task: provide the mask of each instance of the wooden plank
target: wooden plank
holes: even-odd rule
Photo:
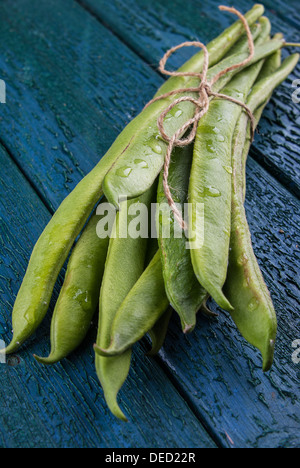
[[[32,339],[24,345],[17,355],[9,356],[6,364],[0,364],[0,398],[2,402],[0,416],[0,446],[7,448],[82,448],[105,447],[109,448],[132,447],[215,447],[214,443],[203,427],[156,362],[145,357],[143,349],[138,347],[134,355],[131,372],[120,397],[120,403],[131,420],[126,424],[117,420],[111,415],[106,406],[94,367],[94,356],[92,348],[96,333],[95,325],[81,347],[69,358],[54,366],[46,367],[37,363],[31,354],[45,355],[49,350],[49,332],[51,313],[61,280],[59,280],[47,318]],[[0,241],[1,254],[0,271],[0,337],[7,343],[11,336],[10,316],[13,303],[35,241],[39,233],[50,218],[49,213],[29,184],[15,166],[6,152],[0,147]]]
[[[3,25],[1,29],[1,73],[7,84],[7,104],[1,108],[1,139],[7,146],[20,167],[51,208],[55,209],[70,190],[94,164],[126,123],[143,103],[143,92],[153,94],[162,80],[154,73],[149,78],[149,68],[74,2],[44,2],[20,1],[0,5]],[[31,353],[46,354],[49,330],[49,319],[39,331],[38,341],[33,341],[31,347],[10,363],[21,361],[17,367],[1,367],[5,383],[2,388],[2,396],[12,392],[7,409],[3,415],[3,445],[35,445],[134,446],[157,446],[162,443],[167,446],[188,445],[213,446],[214,444],[170,384],[158,366],[144,362],[142,352],[135,357],[136,366],[132,371],[131,383],[126,384],[122,401],[133,421],[125,428],[109,415],[102,398],[92,364],[92,352],[82,348],[76,358],[52,369],[41,369],[32,358]],[[50,217],[19,177],[3,172],[3,187],[17,187],[24,198],[18,199],[16,191],[7,190],[8,201],[3,197],[3,217],[8,217],[1,232],[7,246],[3,251],[1,281],[1,320],[3,335],[7,341],[11,334],[9,328],[11,308],[35,241]],[[23,255],[15,261],[15,252],[12,248],[15,242],[16,210],[24,210],[18,248]],[[84,434],[80,426],[86,428],[85,416],[95,418],[97,426]],[[14,429],[14,422],[20,412],[18,402],[27,417]],[[155,427],[152,417],[164,431],[163,435]],[[136,90],[140,82],[145,82],[137,97]],[[69,434],[69,425],[73,427],[76,435]],[[177,413],[181,406],[182,418]],[[149,391],[152,395],[147,404]],[[77,410],[76,401],[81,404]],[[36,217],[40,223],[34,224]],[[132,400],[135,404],[131,410]],[[52,412],[55,416],[51,422]]]
[[[290,24],[296,28],[299,28],[300,24],[300,17],[299,6],[297,0],[293,0],[286,2],[283,0],[277,0],[275,3],[271,0],[264,0],[262,3],[277,16],[282,19],[289,24]]]
[[[136,90],[143,88],[143,94],[149,83],[153,89],[156,82],[161,81],[159,77],[143,64],[111,35],[106,43],[106,59],[112,57],[114,52],[107,45],[112,43],[117,50],[114,56],[120,63],[120,54],[126,53],[123,68],[130,66],[134,72],[138,69],[143,71],[137,72],[139,79],[133,83],[135,87],[127,95],[131,100],[122,103],[131,106],[131,115],[122,114],[124,107],[119,107],[119,94],[122,98],[123,88],[120,92],[120,82],[125,89],[123,93],[127,92],[128,83],[132,83],[131,73],[116,66],[115,71],[118,78],[126,73],[128,81],[124,82],[113,77],[114,81],[112,86],[108,78],[106,82],[105,93],[115,98],[111,100],[101,95],[101,99],[110,101],[108,114],[107,118],[101,120],[102,114],[91,99],[88,108],[80,108],[86,97],[92,94],[96,88],[100,96],[102,85],[94,88],[94,81],[97,75],[94,66],[95,53],[86,68],[90,70],[88,85],[79,74],[80,68],[76,60],[71,60],[77,47],[81,50],[94,50],[98,48],[94,41],[101,39],[105,41],[105,30],[99,26],[96,21],[91,18],[79,8],[74,6],[70,8],[71,2],[64,2],[65,7],[60,3],[60,7],[56,9],[54,7],[57,2],[52,1],[47,3],[35,2],[26,2],[22,0],[18,2],[11,2],[12,17],[9,16],[10,12],[8,7],[4,10],[5,5],[1,5],[5,35],[4,37],[9,38],[9,48],[2,49],[5,59],[1,62],[1,66],[10,79],[11,94],[15,88],[14,108],[2,107],[1,111],[6,112],[2,130],[2,136],[20,165],[27,175],[39,189],[45,198],[49,198],[51,206],[55,207],[80,177],[85,163],[90,165],[93,158],[97,159],[96,149],[101,146],[102,150],[107,144],[107,140],[99,141],[102,135],[113,139],[112,132],[118,133],[125,121],[131,117],[143,103],[143,99],[147,100],[147,89],[142,97]],[[264,439],[263,421],[265,416],[267,422],[272,419],[272,413],[264,414],[261,409],[263,400],[269,402],[269,393],[264,391],[265,379],[261,385],[257,383],[260,379],[259,358],[256,353],[250,351],[243,341],[239,340],[234,328],[227,323],[220,322],[224,327],[218,326],[218,338],[227,344],[225,362],[214,353],[215,374],[210,375],[206,370],[208,365],[201,355],[202,369],[199,365],[199,356],[193,356],[191,361],[185,359],[184,363],[189,372],[185,374],[183,365],[179,366],[179,362],[172,361],[170,353],[165,355],[166,370],[170,373],[176,385],[180,385],[180,393],[185,393],[193,408],[201,418],[203,413],[214,432],[216,424],[216,413],[221,423],[217,429],[216,433],[220,445],[231,445],[225,433],[235,435],[240,433],[239,437],[234,437],[235,445],[259,443],[259,438],[263,437],[261,443],[265,443],[267,438],[271,439],[270,434]],[[87,379],[84,369],[85,365],[89,374],[94,371],[84,361],[84,355],[80,349],[78,361],[76,355],[61,368],[48,374],[49,370],[45,370],[43,377],[36,378],[27,372],[31,366],[37,372],[28,350],[22,361],[23,371],[19,365],[11,371],[12,375],[16,375],[15,379],[7,383],[10,389],[14,385],[18,387],[21,408],[26,409],[26,416],[30,422],[33,407],[34,413],[42,413],[42,423],[46,428],[49,423],[47,415],[54,414],[55,421],[50,424],[49,433],[53,444],[57,443],[56,437],[66,436],[65,444],[73,445],[77,444],[79,436],[67,436],[63,427],[59,433],[58,426],[70,423],[71,427],[74,427],[76,433],[81,434],[76,423],[77,414],[68,412],[65,420],[59,420],[57,413],[68,407],[68,403],[52,400],[54,388],[50,382],[52,378],[58,388],[62,388],[62,393],[73,390],[73,385],[80,387],[80,391],[74,393],[74,400],[81,402],[87,398],[84,391]],[[143,377],[134,379],[136,383],[129,388],[132,394],[128,394],[126,407],[128,408],[131,401],[138,399],[132,411],[136,409],[135,424],[139,425],[138,443],[151,443],[150,437],[154,437],[152,424],[149,438],[143,433],[149,426],[143,420],[144,414],[141,409],[143,405],[143,393],[136,393],[134,385],[146,392],[153,391],[152,382],[156,391],[154,396],[159,399],[158,394],[162,395],[166,402],[170,401],[167,393],[162,393],[165,381],[162,377],[158,384],[154,382],[156,370],[148,363]],[[259,409],[257,410],[260,417],[255,421],[257,414],[253,416],[254,423],[246,410],[242,406],[238,407],[239,402],[248,404],[248,398],[246,394],[249,390],[244,380],[241,400],[234,404],[235,399],[231,396],[239,393],[239,377],[233,378],[233,366],[241,375],[246,365],[247,370],[246,374],[250,379],[254,386],[257,384],[258,393],[254,390],[250,392],[252,400],[258,399]],[[271,378],[276,382],[280,382],[277,390],[280,394],[280,403],[286,408],[290,418],[293,419],[292,413],[294,408],[293,391],[294,383],[291,387],[291,391],[289,394],[290,382],[288,378],[283,386],[280,375],[281,369],[277,371]],[[284,275],[290,277],[294,267],[290,270],[283,270],[282,278],[279,273],[282,265],[278,265],[275,256],[268,256],[274,275],[274,289],[278,287],[281,292],[280,304],[281,306],[285,293],[280,285],[285,279]],[[177,426],[170,431],[165,425],[167,420],[167,411],[157,422],[162,428],[170,446],[177,437],[176,431],[180,432]],[[72,155],[59,150],[52,150],[59,153],[59,162],[54,160],[50,145],[62,141],[69,145],[69,137],[72,145]],[[43,341],[43,345],[32,343],[29,352],[41,352],[47,349],[48,323],[47,321],[45,327],[41,329],[39,337]],[[113,431],[114,444],[130,442],[125,442],[127,429],[127,424],[125,429],[121,426],[115,426]],[[101,420],[99,432],[105,434],[105,444],[108,440],[107,430],[113,422],[109,419],[101,417],[102,411],[98,410],[97,422]],[[209,388],[209,394],[214,396],[214,401],[203,398],[204,411],[193,393],[201,394],[201,388]],[[292,436],[293,424],[289,430],[288,423],[284,427],[283,433],[287,439],[285,445],[293,444]],[[20,381],[28,392],[32,392],[32,401],[28,404],[27,397],[19,389]],[[239,345],[244,351],[239,350],[241,357],[238,356],[238,363],[232,359],[231,349],[234,353]],[[66,385],[64,375],[74,373],[73,383],[79,379],[79,383],[72,384],[69,381]],[[191,431],[191,436],[184,433],[178,444],[198,433],[196,428]],[[17,11],[20,4],[23,9],[22,14],[24,25],[24,30],[20,31],[21,13]],[[239,411],[247,413],[246,426],[244,429],[242,417],[237,415]],[[184,341],[185,345],[181,350],[182,354],[189,354],[189,341]],[[13,257],[10,253],[4,260],[4,264],[8,262],[13,263]],[[28,47],[16,45],[15,35],[19,42],[25,41]],[[138,366],[143,358],[140,352],[136,351]],[[78,106],[73,103],[75,96],[82,96]],[[282,208],[283,202],[278,202],[274,191],[270,200],[275,200]],[[10,279],[5,270],[5,276],[9,284],[14,284],[14,279]],[[81,411],[90,414],[90,410],[84,404]],[[88,382],[94,390],[95,383],[90,376]],[[100,398],[97,390],[91,393],[93,398]],[[295,308],[293,314],[297,310],[297,296],[293,298]],[[149,404],[150,414],[155,403],[154,399]],[[15,76],[21,76],[21,85],[15,81]],[[52,85],[46,82],[47,72],[52,81]],[[22,270],[18,268],[21,280],[25,266],[25,261]],[[204,341],[210,352],[210,345],[204,335]],[[61,15],[61,8],[68,10],[68,14]],[[27,255],[27,261],[33,242],[28,246]],[[189,381],[191,371],[193,375],[193,387]],[[290,363],[287,355],[283,354],[288,367]],[[74,29],[66,19],[67,17],[75,24]],[[55,90],[54,97],[49,95],[49,89]],[[4,303],[12,305],[12,300],[4,299]],[[49,413],[43,413],[44,406],[49,407]],[[65,72],[68,80],[60,82]],[[96,436],[88,434],[89,440],[95,440]],[[46,99],[51,101],[51,107],[45,104]],[[48,392],[51,396],[51,403],[46,398]],[[177,404],[174,398],[174,406],[170,408],[171,413]],[[259,169],[254,179],[259,181]],[[61,116],[67,121],[68,126],[64,125]],[[3,312],[7,318],[8,310],[3,308]],[[282,345],[290,348],[290,341]],[[270,223],[269,218],[265,217],[265,224]],[[289,297],[296,294],[292,288]],[[78,158],[82,158],[80,164],[76,166]],[[99,126],[96,131],[94,126],[96,121]],[[56,70],[54,66],[56,62],[60,65]],[[82,371],[78,377],[77,367]],[[46,37],[49,43],[45,50]],[[133,96],[138,96],[138,101],[133,100]],[[264,206],[262,201],[259,206],[261,210]],[[9,289],[6,283],[2,290]],[[78,42],[74,38],[75,34],[79,37]],[[54,23],[47,21],[50,16]],[[80,36],[78,31],[87,33]],[[42,71],[44,66],[46,70],[45,76]],[[55,23],[59,29],[60,33],[55,29]],[[127,57],[132,57],[132,61],[127,61]],[[230,398],[225,394],[224,389],[228,392]],[[179,345],[183,343],[180,335]],[[62,177],[60,168],[64,168]],[[262,238],[265,243],[268,236]],[[280,261],[285,261],[286,257],[282,257]],[[47,28],[52,28],[48,35]],[[64,54],[65,59],[61,59],[61,54]],[[55,170],[51,169],[54,161]],[[269,180],[264,180],[264,184],[269,183]],[[221,374],[220,367],[222,363],[223,369]],[[100,436],[97,443],[102,443]],[[260,210],[256,216],[261,217]],[[13,422],[10,427],[13,433]],[[149,377],[151,385],[146,381]],[[285,392],[288,396],[283,400]],[[198,443],[194,439],[191,444]],[[211,381],[212,375],[214,380],[213,385]],[[229,417],[230,425],[226,424]],[[61,106],[65,100],[66,106]],[[14,129],[12,130],[12,122],[14,122]],[[6,328],[8,322],[3,322]],[[230,420],[230,410],[233,414]],[[40,7],[41,13],[36,12]],[[210,334],[215,337],[213,330]],[[202,345],[197,343],[200,350]],[[66,111],[60,107],[67,107]],[[147,407],[143,411],[148,413]],[[179,335],[174,334],[177,340]],[[109,424],[103,427],[108,420]],[[71,90],[70,94],[64,92]],[[67,129],[71,127],[72,133]],[[52,49],[57,49],[55,54]],[[63,144],[58,146],[63,149]],[[277,442],[274,435],[273,441]],[[24,98],[24,102],[18,98]],[[143,415],[139,420],[139,414]],[[41,380],[42,386],[38,385]],[[65,388],[70,386],[71,390]],[[296,413],[294,420],[298,417]],[[16,54],[13,52],[16,47]],[[141,386],[140,380],[144,383]],[[18,27],[18,32],[14,31]],[[40,73],[35,73],[40,69]],[[99,113],[94,115],[94,111]],[[95,121],[91,118],[95,116]],[[87,121],[88,117],[92,121]],[[71,120],[72,125],[68,125]],[[263,184],[262,189],[266,189]],[[223,353],[223,348],[219,348]],[[251,405],[249,411],[253,409]]]
[[[232,23],[234,16],[225,14],[217,9],[220,4],[232,6],[231,2],[222,2],[215,0],[203,3],[198,0],[191,2],[185,2],[181,0],[175,0],[171,2],[159,0],[129,0],[125,2],[114,0],[108,4],[103,0],[76,0],[107,25],[133,49],[137,52],[149,63],[156,67],[160,59],[167,49],[186,40],[201,40],[206,44]],[[261,2],[266,8],[266,15],[270,16],[275,25],[280,24],[287,30],[286,19],[297,21],[297,28],[300,23],[300,16],[297,1],[287,3],[282,0],[274,2],[270,0],[265,0]],[[241,0],[235,6],[244,12],[252,8],[253,3],[248,0]],[[177,67],[181,64],[183,55],[178,52],[177,57],[170,58],[170,64]],[[296,31],[294,27],[289,33],[293,35]]]
[[[163,0],[129,0],[125,2],[114,0],[108,3],[104,0],[80,0],[93,14],[106,24],[136,52],[148,63],[157,68],[160,59],[167,49],[184,41],[197,40],[207,43],[223,31],[233,20],[232,16],[218,10],[219,1],[213,0],[209,2],[174,0],[170,2]],[[300,193],[300,178],[298,148],[300,139],[299,112],[299,105],[294,104],[292,100],[292,94],[294,90],[291,85],[293,81],[300,78],[300,64],[288,80],[277,90],[261,122],[260,131],[256,138],[253,148],[252,156],[257,160],[294,193],[299,197]],[[263,2],[266,6],[266,14],[272,22],[274,33],[279,31],[283,32],[289,42],[299,42],[299,36],[300,16],[295,4],[285,5],[284,1],[272,2],[268,0]],[[182,51],[171,57],[169,63],[170,68],[179,66],[190,55],[190,51]],[[237,7],[242,11],[246,11],[252,7],[254,3],[247,0],[241,0]],[[292,17],[296,24],[286,23],[286,17]]]
[[[255,162],[250,160],[248,166],[248,187],[246,207],[253,240],[254,249],[271,293],[278,317],[278,338],[274,366],[268,374],[262,374],[260,354],[241,337],[228,314],[220,310],[211,301],[210,306],[220,314],[216,321],[200,317],[195,331],[190,336],[183,336],[178,319],[174,320],[160,357],[180,388],[187,392],[187,399],[195,410],[202,417],[210,431],[218,435],[220,442],[236,448],[255,448],[298,447],[300,442],[299,432],[300,410],[298,399],[299,389],[299,363],[293,362],[292,357],[293,350],[292,343],[300,336],[300,325],[298,317],[299,303],[299,232],[300,210],[299,202],[291,197],[289,193],[273,179]]]
[[[108,149],[123,128],[143,107],[146,101],[151,98],[163,80],[95,19],[72,0],[63,1],[53,0],[42,2],[38,0],[14,0],[10,2],[1,2],[0,7],[1,26],[0,31],[0,78],[6,81],[7,89],[7,103],[1,106],[0,139],[13,155],[18,164],[34,185],[42,197],[54,210],[86,173],[90,171]]]

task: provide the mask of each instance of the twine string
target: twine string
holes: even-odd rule
[[[240,106],[245,110],[250,119],[252,140],[254,139],[255,125],[255,119],[253,113],[247,105],[240,101],[227,95],[213,92],[212,87],[222,76],[234,70],[239,69],[249,64],[254,57],[255,49],[251,31],[246,19],[239,11],[234,8],[223,6],[219,6],[219,10],[229,12],[238,16],[244,25],[247,34],[249,49],[249,56],[240,63],[231,66],[221,71],[209,82],[207,77],[209,66],[209,55],[207,47],[202,42],[185,42],[169,49],[165,54],[160,61],[159,68],[160,72],[166,75],[172,76],[197,77],[200,81],[199,87],[193,87],[177,89],[156,97],[149,102],[146,107],[159,100],[172,96],[185,93],[198,93],[198,97],[194,98],[188,95],[176,99],[162,112],[158,118],[158,128],[162,137],[168,144],[167,150],[164,163],[163,176],[163,185],[166,198],[175,218],[183,230],[187,231],[187,226],[182,216],[173,199],[168,182],[169,170],[173,148],[186,146],[192,143],[195,139],[199,122],[208,111],[210,106],[210,97],[227,100]],[[175,72],[169,71],[165,68],[167,61],[172,54],[182,48],[192,46],[202,48],[204,54],[203,69],[202,73],[188,72]],[[182,102],[191,102],[195,107],[195,112],[193,117],[183,124],[181,128],[176,131],[171,138],[167,135],[164,128],[164,120],[167,114],[177,105]],[[182,137],[190,127],[191,129],[189,135],[183,139]]]

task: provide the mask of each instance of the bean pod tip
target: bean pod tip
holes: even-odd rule
[[[115,352],[109,348],[105,349],[101,348],[100,346],[95,343],[93,346],[94,351],[100,356],[105,357],[111,357],[121,353]]]
[[[2,349],[0,349],[0,355],[6,354],[7,355],[15,353],[20,348],[21,344],[21,343],[14,339],[12,339],[12,340],[8,345],[8,346]]]
[[[41,357],[35,354],[33,354],[33,356],[36,360],[38,362],[41,364],[47,365],[51,365],[56,363],[60,359],[56,359],[50,355],[47,357]]]

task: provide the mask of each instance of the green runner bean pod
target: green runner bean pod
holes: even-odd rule
[[[234,138],[233,157],[234,175],[232,185],[232,217],[230,249],[228,275],[224,289],[227,296],[233,305],[233,309],[230,313],[240,332],[248,342],[260,350],[263,360],[263,370],[268,371],[272,366],[277,327],[276,315],[270,294],[263,277],[253,250],[250,231],[247,221],[244,205],[244,193],[243,189],[244,167],[242,163],[246,131],[247,123],[242,116],[243,123],[238,125]],[[292,72],[299,60],[299,55],[295,54],[286,59],[278,71],[258,82],[254,87],[248,99],[248,104],[252,111],[264,104],[272,91]],[[245,148],[249,149],[249,143]]]
[[[11,342],[6,349],[0,351],[8,353],[15,352],[35,331],[46,315],[56,280],[78,235],[79,235],[97,202],[102,196],[102,184],[104,177],[113,164],[128,151],[133,152],[137,167],[142,167],[141,159],[138,155],[143,151],[149,137],[149,127],[153,127],[166,102],[163,103],[156,103],[143,111],[122,131],[109,150],[94,169],[83,179],[62,203],[41,235],[33,250],[25,276],[16,299],[12,315],[13,337]],[[210,44],[210,55],[212,63],[217,63],[240,37],[243,31],[243,24],[239,20]],[[203,53],[197,54],[182,67],[183,71],[192,71],[201,69],[203,62]],[[245,16],[250,25],[254,24],[264,11],[264,7],[256,4]],[[170,78],[162,87],[159,93],[165,93],[181,86],[183,79]],[[156,143],[152,152],[153,161],[160,150]],[[150,131],[151,142],[148,144],[154,145],[153,132]]]
[[[97,345],[101,347],[108,347],[111,341],[111,329],[114,318],[123,300],[140,277],[144,270],[148,239],[148,235],[135,238],[130,236],[129,228],[130,224],[136,217],[135,209],[139,210],[145,206],[149,207],[154,198],[156,189],[156,185],[139,198],[122,202],[120,210],[117,214],[111,239],[110,239],[104,274],[100,294],[99,316]],[[127,420],[117,402],[117,395],[127,376],[130,368],[131,350],[127,349],[124,353],[114,358],[103,357],[96,354],[95,364],[98,377],[102,386],[107,404],[113,414],[123,420]]]
[[[226,55],[224,58],[227,58],[232,55],[243,53],[249,51],[249,44],[247,34],[245,33],[230,50]],[[261,23],[257,23],[252,26],[251,30],[251,34],[254,41],[255,41],[260,34],[261,32]],[[261,19],[265,17],[260,18]]]
[[[249,43],[248,38],[246,33],[244,33],[241,37],[225,56],[224,58],[228,58],[230,56],[242,53],[248,52],[249,50]],[[255,24],[250,28],[252,37],[254,41],[257,39],[260,34],[262,29],[261,27],[260,20],[266,17],[260,17],[259,22]]]
[[[109,238],[98,238],[96,230],[100,217],[94,214],[85,228],[79,240],[75,246],[70,257],[63,285],[55,307],[51,323],[51,333],[50,337],[51,345],[51,351],[49,356],[45,358],[34,355],[38,361],[44,364],[53,364],[61,360],[66,357],[81,344],[87,333],[90,327],[92,319],[99,303],[100,288],[106,259]]]
[[[96,353],[102,356],[115,356],[124,353],[149,332],[166,311],[169,306],[169,301],[166,295],[165,290],[160,257],[160,253],[158,251],[144,272],[130,291],[120,306],[113,320],[111,331],[111,341],[105,346],[94,345]]]
[[[262,16],[259,20],[257,24],[253,25],[251,29],[251,33],[253,41],[257,45],[261,44],[269,38],[270,40],[269,35],[271,31],[271,24],[270,20],[266,17]],[[227,58],[236,54],[246,53],[249,52],[249,43],[248,39],[247,34],[244,34],[238,42],[234,45],[226,56]],[[282,39],[282,36],[277,35],[272,39]]]
[[[178,239],[175,235],[177,224],[169,207],[164,193],[163,184],[163,174],[161,174],[158,189],[158,204],[157,219],[159,235],[159,241],[165,286],[167,295],[171,304],[178,314],[179,314],[184,332],[188,332],[192,331],[196,323],[196,314],[200,308],[206,296],[206,292],[199,283],[195,275],[191,261],[190,251],[187,247],[188,241],[180,229]],[[171,189],[174,201],[178,204],[179,208],[183,212],[184,205],[187,201],[187,195],[193,151],[193,147],[191,144],[189,147],[177,148],[173,151],[169,172],[168,182]],[[260,19],[259,32],[257,44],[263,43],[267,38],[271,29],[270,21],[264,17]],[[248,46],[248,42],[246,37],[235,49],[236,53]],[[170,232],[163,233],[166,223]],[[263,64],[258,64],[255,72],[256,74]]]
[[[151,330],[148,333],[151,339],[152,345],[151,350],[146,354],[149,356],[153,356],[158,354],[164,343],[166,336],[169,324],[173,313],[173,310],[170,306],[167,310],[155,324]]]
[[[201,229],[204,229],[203,241],[195,248],[191,248],[191,257],[194,270],[200,284],[209,293],[219,306],[226,310],[233,309],[222,290],[227,276],[231,220],[231,185],[232,175],[231,146],[235,128],[242,111],[242,107],[223,99],[213,99],[209,110],[199,123],[194,146],[194,153],[189,186],[189,203],[194,207],[192,215],[189,220],[190,238]],[[233,97],[244,103],[247,99],[249,92],[262,68],[263,61],[261,60],[235,76],[227,87],[223,89],[223,94]],[[204,216],[199,214],[200,207],[204,212]],[[199,219],[205,225],[199,227]]]
[[[120,199],[125,196],[128,198],[136,197],[148,190],[162,169],[168,145],[166,141],[162,138],[159,132],[156,118],[151,125],[148,125],[145,131],[140,133],[134,144],[125,152],[121,156],[111,168],[104,179],[103,186],[104,193],[110,203],[118,207]],[[185,101],[175,105],[167,115],[164,122],[165,131],[170,136],[180,129],[186,121],[193,117],[194,111],[193,104]],[[223,60],[213,67],[209,69],[207,77],[209,81],[220,72],[228,68],[233,65],[240,63],[248,57],[249,53],[240,53]],[[256,48],[255,55],[250,64],[254,64],[265,58],[283,46],[283,40],[272,40]],[[218,92],[225,87],[228,82],[240,71],[234,70],[222,76],[213,86],[213,91]],[[164,99],[150,105],[145,111],[162,102],[165,106],[161,109],[161,113],[170,103],[170,99]],[[187,82],[189,85],[198,86],[199,82],[193,83]],[[197,97],[195,93],[190,93],[190,97]],[[242,71],[245,67],[240,68]]]
[[[186,333],[190,332],[194,329],[196,322],[196,315],[207,293],[200,285],[195,275],[192,264],[189,247],[189,241],[176,221],[165,196],[163,185],[163,173],[161,173],[158,187],[157,204],[157,227],[162,266],[166,292],[172,306],[179,316],[181,320],[182,329]],[[193,144],[185,147],[178,147],[173,150],[169,173],[168,181],[172,194],[174,200],[181,212],[183,213],[187,199],[189,181],[193,152]]]
[[[147,125],[141,126],[139,135],[123,154],[118,159],[106,176],[103,183],[104,192],[108,200],[117,207],[120,199],[124,196],[130,198],[138,196],[146,191],[152,184],[161,171],[168,145],[160,136],[157,125],[157,118],[174,99],[174,95],[152,103],[144,112],[154,114],[155,112],[155,117],[147,121]],[[207,46],[211,67],[221,60],[239,38],[244,30],[241,22],[237,22],[227,30],[216,40]],[[182,127],[184,123],[194,115],[194,106],[189,102],[181,102],[170,111],[165,120],[165,129],[167,134],[171,136]],[[162,95],[171,90],[170,85],[175,89],[199,86],[199,79],[195,77],[181,77],[173,77],[163,85],[155,97]],[[191,72],[202,73],[204,55],[202,51],[178,70],[182,72]],[[235,55],[235,59],[227,58],[216,71],[225,69],[237,59],[237,63],[247,57],[247,53]],[[263,9],[258,6],[246,17],[251,25],[263,14]],[[220,82],[222,88],[226,83],[226,76]],[[196,97],[198,96],[192,92],[191,96]]]
[[[258,77],[257,82],[261,81],[260,80],[268,77],[276,71],[277,71],[280,66],[281,66],[282,58],[282,49],[279,49],[279,50],[266,59],[266,60]],[[283,35],[282,33],[278,33],[274,35],[273,39],[277,40],[281,40],[283,39]]]
[[[257,82],[258,82],[262,79],[266,78],[271,75],[280,68],[282,59],[282,50],[278,49],[274,54],[267,58],[261,71],[258,77]],[[243,186],[244,194],[244,199],[246,194],[246,163],[249,150],[251,143],[251,139],[250,128],[247,135],[247,140],[244,148],[242,162],[243,166],[244,178]],[[271,92],[267,99],[254,113],[255,120],[258,124],[263,112],[271,97],[272,91]],[[243,131],[246,131],[246,121],[244,115],[240,120],[239,126],[243,127]],[[281,39],[284,37],[280,32],[274,36],[274,39]]]
[[[154,325],[152,329],[148,333],[151,339],[152,345],[151,350],[147,354],[148,356],[152,356],[157,354],[161,348],[164,342],[168,327],[173,311],[173,310],[170,306],[168,309],[162,316]],[[147,250],[145,266],[147,267],[159,249],[157,239],[156,237],[150,237]],[[151,218],[149,222],[152,222]]]

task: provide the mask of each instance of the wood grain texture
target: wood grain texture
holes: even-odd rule
[[[219,34],[234,21],[233,16],[217,10],[219,5],[229,3],[212,0],[208,2],[176,0],[169,2],[161,0],[129,0],[125,2],[114,0],[108,3],[104,0],[77,0],[85,6],[103,22],[148,63],[157,68],[160,59],[169,48],[184,41],[198,40],[207,43]],[[300,176],[298,150],[300,139],[299,112],[300,106],[293,103],[292,98],[293,89],[292,82],[300,77],[300,62],[295,71],[276,92],[262,120],[253,148],[252,156],[262,164],[268,171],[285,185],[299,198],[300,192]],[[300,14],[295,2],[290,3],[286,6],[282,0],[274,2],[269,0],[261,2],[266,6],[266,14],[272,22],[273,32],[283,32],[288,42],[299,42]],[[168,65],[171,69],[180,65],[192,52],[182,50],[170,58]],[[253,2],[248,0],[241,0],[236,7],[244,13],[253,6]],[[293,18],[287,22],[286,18]]]
[[[248,191],[246,206],[255,252],[272,296],[278,317],[278,337],[273,368],[268,374],[262,374],[260,354],[241,337],[229,316],[217,308],[213,302],[209,304],[213,310],[219,313],[219,318],[213,321],[200,317],[195,331],[189,337],[182,336],[179,323],[172,322],[172,327],[160,356],[166,367],[180,387],[186,391],[191,404],[204,419],[210,430],[217,433],[220,439],[219,443],[223,443],[236,448],[295,447],[299,446],[299,435],[300,409],[298,400],[299,388],[299,365],[292,361],[292,343],[300,336],[299,309],[299,229],[300,209],[299,202],[294,198],[256,163],[249,160],[248,169]]]
[[[0,365],[1,382],[0,395],[3,406],[0,412],[0,446],[99,447],[180,447],[215,446],[199,422],[203,422],[219,447],[293,447],[299,445],[299,411],[298,396],[299,366],[291,361],[292,341],[299,338],[298,242],[299,232],[299,203],[257,164],[249,160],[248,175],[247,208],[256,251],[273,296],[280,321],[275,366],[269,375],[262,375],[260,357],[239,335],[229,318],[222,313],[217,323],[200,318],[196,332],[188,337],[183,337],[175,318],[159,360],[145,358],[143,346],[136,346],[131,374],[121,394],[121,403],[132,421],[127,425],[114,420],[107,410],[95,374],[91,347],[95,334],[94,327],[85,342],[70,358],[52,368],[41,367],[32,357],[32,353],[46,354],[49,349],[49,315],[35,336],[18,355],[10,358],[6,366]],[[0,3],[0,77],[6,81],[8,92],[7,104],[1,107],[0,138],[30,183],[26,181],[4,150],[0,148],[0,245],[0,337],[10,338],[10,312],[33,246],[51,215],[33,191],[33,187],[52,212],[81,178],[101,157],[127,122],[139,111],[164,80],[137,56],[155,66],[166,48],[185,39],[197,37],[208,41],[232,22],[232,18],[216,11],[217,2],[187,2],[184,9],[180,0],[164,3],[160,0],[119,2],[97,3],[107,15],[105,20],[112,32],[75,1],[13,0]],[[266,121],[261,126],[261,141],[258,137],[252,154],[293,191],[297,184],[299,169],[295,144],[299,136],[298,108],[291,109],[289,99],[290,83],[280,88],[265,114]],[[274,12],[274,19],[285,25],[289,40],[294,40],[295,30],[291,22],[288,26]],[[177,55],[171,65],[175,66],[184,58]],[[245,10],[250,3],[243,0],[239,6]],[[115,34],[121,37],[130,47],[118,40]]]
[[[116,420],[107,409],[94,367],[94,354],[92,348],[96,336],[95,323],[84,343],[77,351],[57,365],[48,367],[38,364],[33,357],[33,352],[45,356],[49,351],[49,333],[51,314],[63,278],[59,279],[48,315],[34,336],[25,344],[17,355],[9,356],[6,364],[0,364],[0,396],[2,404],[0,414],[0,447],[11,448],[37,448],[150,447],[215,447],[214,443],[198,420],[156,362],[145,357],[143,349],[138,347],[133,358],[131,373],[121,393],[120,403],[131,420],[128,424]],[[50,217],[49,213],[8,155],[0,145],[0,213],[0,248],[1,252],[0,273],[0,336],[7,343],[11,337],[10,316],[13,303],[35,241],[40,230]]]
[[[7,87],[7,104],[1,107],[0,139],[13,155],[18,164],[34,185],[42,197],[54,210],[86,173],[90,171],[105,153],[124,127],[143,107],[154,94],[162,81],[155,73],[95,19],[72,0],[63,1],[15,0],[0,3],[1,26],[0,31],[0,77],[5,80]]]

